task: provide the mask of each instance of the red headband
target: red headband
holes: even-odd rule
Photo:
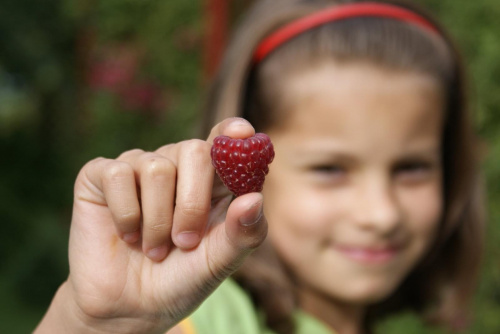
[[[269,53],[280,45],[303,32],[326,23],[356,17],[382,17],[396,19],[402,21],[411,23],[431,31],[435,33],[439,33],[438,29],[425,18],[407,9],[393,5],[370,2],[356,3],[335,6],[312,14],[301,18],[286,25],[273,33],[262,41],[258,46],[254,54],[253,60],[256,64],[266,57]]]

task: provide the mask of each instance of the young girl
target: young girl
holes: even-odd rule
[[[41,333],[224,333],[371,333],[378,318],[410,308],[428,320],[455,329],[464,321],[477,274],[482,247],[482,206],[474,138],[468,114],[463,70],[456,51],[443,29],[433,19],[413,8],[391,2],[269,0],[258,3],[242,25],[229,49],[210,95],[205,125],[215,124],[206,140],[191,140],[162,147],[153,153],[134,149],[114,159],[97,158],[83,167],[76,181],[74,209],[69,248],[70,276],[61,286],[36,332]],[[209,152],[213,138],[221,133],[235,138],[249,138],[256,130],[268,133],[274,143],[276,155],[262,193],[253,193],[234,198],[214,175]]]

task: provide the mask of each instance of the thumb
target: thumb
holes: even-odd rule
[[[216,236],[214,242],[209,245],[208,254],[210,259],[211,271],[220,281],[230,275],[243,263],[244,259],[264,241],[267,235],[267,222],[263,214],[263,198],[261,193],[250,193],[236,198],[230,205],[226,212],[225,223],[216,226],[217,231],[214,231]]]
[[[243,118],[237,117],[231,117],[233,118],[228,118],[222,121],[213,127],[206,141],[212,144],[214,138],[220,135],[224,135],[233,138],[240,138],[242,139],[250,137],[255,134],[255,130],[249,122]]]

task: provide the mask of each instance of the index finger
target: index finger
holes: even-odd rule
[[[239,117],[233,117],[224,120],[213,127],[207,140],[208,144],[213,144],[213,141],[217,136],[222,135],[237,139],[244,139],[252,136],[256,133],[253,127],[247,120]]]

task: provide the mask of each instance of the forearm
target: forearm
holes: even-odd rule
[[[161,334],[165,333],[168,329],[151,322],[135,319],[126,319],[122,318],[108,319],[95,319],[85,314],[78,306],[72,296],[68,282],[64,282],[58,290],[48,310],[36,329],[33,334],[64,334],[68,333],[77,334],[83,333],[88,334],[129,334],[127,333]]]
[[[73,300],[70,299],[67,281],[60,286],[53,299],[49,308],[43,318],[34,332],[34,334],[65,333],[83,333],[83,325],[77,315],[76,309]],[[88,333],[99,333],[98,331],[94,331],[89,327],[84,330]]]

